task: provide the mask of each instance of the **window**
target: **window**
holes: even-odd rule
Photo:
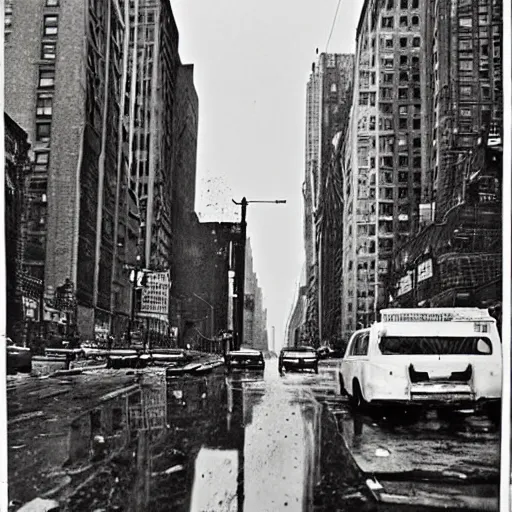
[[[393,48],[394,44],[393,36],[386,36],[384,46],[387,48]]]
[[[406,116],[408,112],[408,107],[406,106],[399,106],[399,115],[402,116]]]
[[[54,15],[46,15],[48,16],[44,16],[44,36],[53,36],[57,35],[58,31],[58,17]]]
[[[421,120],[420,118],[416,118],[414,119],[413,120],[413,129],[420,129],[421,127]]]
[[[464,108],[460,109],[460,116],[463,117],[471,117],[472,115],[472,110],[468,108]]]
[[[403,27],[407,27],[408,23],[408,17],[406,16],[400,16],[400,26]]]
[[[4,28],[7,32],[11,29],[12,25],[12,2],[7,2],[5,6],[4,13]]]
[[[386,83],[391,83],[393,82],[394,74],[392,73],[384,73],[383,78],[383,82]]]
[[[400,47],[404,48],[407,47],[407,37],[401,37],[400,40]]]
[[[36,140],[40,142],[46,142],[50,140],[50,137],[51,125],[48,121],[43,123],[37,123],[36,126]]]
[[[421,168],[421,157],[419,156],[417,156],[413,158],[413,167],[416,168]]]
[[[49,7],[55,7],[59,6],[59,0],[46,0],[46,6]]]
[[[439,356],[444,354],[459,355],[488,355],[492,354],[492,344],[489,338],[476,336],[468,337],[449,337],[431,336],[427,337],[419,336],[415,337],[401,336],[388,336],[380,338],[379,349],[383,355],[434,355]]]
[[[403,9],[408,9],[408,0],[401,0],[400,3],[400,8]]]
[[[394,0],[387,0],[387,9],[390,10],[394,9]]]
[[[382,28],[393,28],[394,24],[394,19],[391,15],[390,17],[384,17],[382,18],[382,22],[381,24]]]
[[[36,111],[36,115],[39,117],[48,117],[52,115],[52,97],[47,95],[43,95],[39,94],[37,98]]]
[[[399,75],[399,80],[402,81],[400,82],[409,81],[409,73],[404,71],[401,71]]]
[[[413,90],[413,98],[416,99],[420,99],[421,97],[421,89],[418,87],[414,87]]]
[[[419,57],[417,56],[413,56],[411,60],[412,62],[412,66],[414,67],[418,67],[419,65]]]
[[[412,42],[413,47],[420,47],[420,37],[416,36],[414,37],[413,38],[413,44]]]
[[[336,83],[332,83],[334,84],[331,84],[331,92],[335,92],[333,93],[337,92],[337,87]]]
[[[406,55],[401,55],[400,58],[400,65],[403,66],[408,64],[408,56]]]
[[[416,148],[421,148],[421,138],[417,137],[413,139],[413,147]]]
[[[459,18],[459,26],[462,28],[471,28],[472,26],[472,18],[470,17],[463,17]]]
[[[55,71],[53,70],[40,70],[39,75],[39,87],[43,88],[54,87]]]
[[[398,96],[400,100],[408,99],[408,88],[404,87],[400,87],[398,91]]]
[[[52,42],[43,42],[41,52],[41,58],[45,60],[55,60],[56,54],[56,43]]]
[[[37,152],[35,156],[35,171],[45,171],[48,169],[49,159],[49,153],[47,152]]]
[[[412,4],[411,8],[416,9],[419,7],[419,0],[412,0]]]
[[[463,98],[468,98],[472,97],[472,86],[470,85],[465,85],[460,87],[460,96]]]
[[[473,69],[473,60],[462,60],[460,61],[459,62],[459,69],[465,71],[472,71]]]
[[[411,21],[413,26],[415,26],[419,25],[419,17],[417,16],[412,16]]]
[[[459,39],[459,51],[470,52],[473,50],[473,43],[472,39]]]
[[[409,159],[407,155],[399,155],[399,166],[402,167],[407,167],[409,163]]]

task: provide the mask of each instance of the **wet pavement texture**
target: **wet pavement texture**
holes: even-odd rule
[[[431,495],[445,501],[443,510],[470,510],[480,497],[497,497],[499,462],[499,430],[481,416],[441,416],[429,413],[411,423],[400,418],[377,420],[353,412],[339,395],[335,361],[322,362],[319,375],[304,373],[277,374],[277,359],[267,360],[265,373],[244,372],[227,375],[222,367],[202,376],[166,376],[165,369],[89,371],[77,376],[41,379],[25,376],[8,380],[9,448],[9,497],[15,509],[38,496],[58,500],[62,511],[223,511],[252,512],[303,511],[408,511],[439,510],[438,506],[420,507]],[[376,502],[385,490],[385,496],[400,496],[413,506]]]

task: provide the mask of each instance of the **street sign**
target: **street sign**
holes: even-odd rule
[[[141,313],[148,313],[166,315],[167,317],[169,310],[169,300],[170,280],[169,271],[163,272],[150,272],[147,276],[147,285],[142,290]]]

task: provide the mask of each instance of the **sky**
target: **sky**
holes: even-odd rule
[[[247,235],[251,240],[255,268],[267,310],[269,341],[275,325],[276,347],[282,346],[288,318],[296,295],[304,259],[302,185],[304,173],[306,87],[312,65],[317,59],[316,52],[353,53],[355,48],[355,33],[363,0],[342,0],[331,39],[326,47],[339,0],[170,0],[179,32],[179,52],[183,64],[194,64],[194,81],[199,100],[199,121],[196,208],[202,221],[240,221],[240,209],[231,202],[246,196],[248,201],[286,199],[286,204],[249,204],[247,216]]]

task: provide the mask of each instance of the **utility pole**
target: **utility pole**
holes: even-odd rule
[[[235,334],[234,338],[235,350],[239,350],[243,344],[244,334],[243,330],[244,326],[244,317],[245,279],[245,263],[246,241],[246,231],[247,225],[246,221],[247,205],[250,203],[262,203],[285,204],[287,200],[274,200],[272,201],[258,200],[247,201],[246,197],[243,197],[241,202],[237,202],[232,200],[234,204],[241,206],[241,232],[238,255],[236,267],[237,297],[237,319],[235,329]]]

